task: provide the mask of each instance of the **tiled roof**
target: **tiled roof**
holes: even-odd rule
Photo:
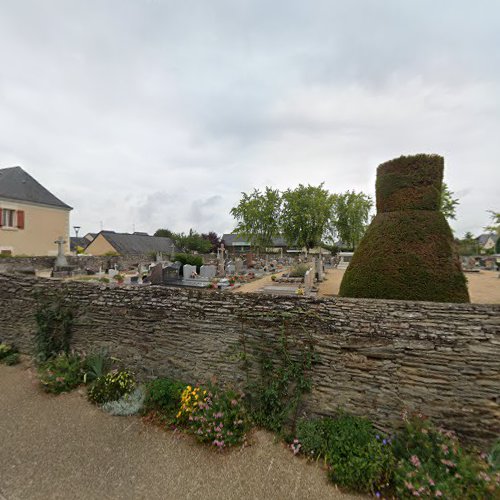
[[[153,252],[169,253],[177,251],[173,242],[170,238],[164,237],[159,237],[151,236],[146,233],[118,233],[111,231],[102,231],[96,236],[102,235],[115,249],[119,253],[123,255],[132,255],[145,254]]]
[[[4,197],[10,199],[70,209],[72,208],[59,199],[51,193],[30,175],[19,166],[15,167],[0,169],[0,197]]]

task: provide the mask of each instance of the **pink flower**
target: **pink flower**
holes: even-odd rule
[[[437,490],[435,494],[436,497],[440,497],[442,496],[442,492],[439,490]]]
[[[419,468],[421,465],[421,463],[417,455],[412,455],[410,459],[410,462],[417,468]]]
[[[231,401],[231,404],[233,407],[238,405],[238,401],[234,399]]]

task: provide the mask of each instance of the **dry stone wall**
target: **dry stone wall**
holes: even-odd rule
[[[248,374],[242,359],[246,359],[251,371],[258,369],[255,362],[261,349],[272,350],[284,334],[291,345],[313,341],[316,357],[312,372],[314,387],[302,411],[309,414],[332,415],[340,407],[357,414],[369,416],[381,429],[391,429],[398,425],[401,411],[405,409],[420,411],[472,441],[481,444],[491,443],[500,433],[500,305],[457,304],[338,298],[324,299],[228,293],[205,290],[190,290],[157,286],[133,287],[111,287],[88,283],[56,281],[0,274],[0,340],[16,343],[26,353],[32,349],[36,304],[33,291],[47,295],[61,289],[76,313],[72,345],[77,349],[88,350],[103,346],[135,371],[140,378],[167,375],[194,382],[216,377],[220,382],[243,384]]]

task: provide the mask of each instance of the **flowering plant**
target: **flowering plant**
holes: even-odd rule
[[[200,441],[209,443],[221,451],[226,447],[241,444],[245,441],[246,433],[249,427],[249,421],[242,403],[242,394],[232,390],[224,390],[210,386],[206,388],[187,386],[181,397],[181,408],[178,414],[178,419],[186,424],[188,428]]]
[[[96,379],[89,388],[87,394],[89,400],[94,403],[101,404],[111,401],[119,400],[121,397],[132,392],[136,385],[133,377],[129,372],[124,370],[121,371],[116,369]]]
[[[19,353],[16,348],[6,344],[0,342],[0,362],[9,365],[13,365],[19,363]]]
[[[395,440],[395,450],[398,460],[394,479],[396,491],[401,498],[415,497],[434,498],[458,498],[462,499],[493,498],[500,493],[500,474],[493,471],[484,458],[472,453],[466,453],[453,432],[436,427],[427,419],[421,415],[414,415],[409,418],[404,414],[405,427]]]

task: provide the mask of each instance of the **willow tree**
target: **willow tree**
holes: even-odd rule
[[[230,212],[237,222],[235,232],[250,243],[254,247],[261,250],[272,247],[274,238],[280,235],[281,196],[279,190],[270,187],[266,187],[264,193],[257,189],[248,194],[243,192],[240,200],[237,206],[233,207]]]
[[[320,245],[328,228],[331,215],[333,199],[328,190],[324,189],[323,183],[318,186],[305,186],[301,184],[295,189],[289,189],[283,193],[282,225],[281,223],[283,235],[289,245],[294,246],[305,247],[307,251]]]

